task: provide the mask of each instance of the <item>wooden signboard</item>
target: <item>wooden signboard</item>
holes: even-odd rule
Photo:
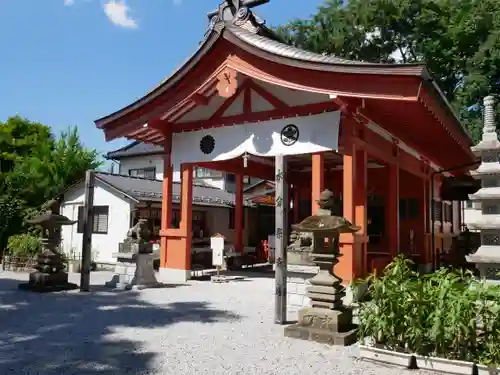
[[[212,236],[210,241],[211,245],[212,253],[212,264],[218,267],[222,267],[224,263],[224,238],[221,234],[217,234],[213,236]]]

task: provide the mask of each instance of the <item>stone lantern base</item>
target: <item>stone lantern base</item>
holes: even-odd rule
[[[284,333],[286,337],[302,339],[332,345],[349,346],[357,342],[357,329],[352,323],[352,311],[347,309],[343,310],[332,310],[310,307],[299,310],[298,317],[298,323],[285,328]]]
[[[80,287],[76,284],[68,282],[68,273],[61,271],[57,273],[47,273],[36,271],[29,274],[29,283],[18,284],[18,289],[37,292],[43,293],[46,292],[55,292],[71,290],[77,289]]]
[[[46,250],[38,256],[37,263],[35,267],[38,270],[30,273],[28,283],[19,284],[18,289],[43,293],[44,292],[54,292],[78,289],[78,285],[68,282],[68,274],[64,270],[62,261],[60,255],[55,253],[50,250]]]

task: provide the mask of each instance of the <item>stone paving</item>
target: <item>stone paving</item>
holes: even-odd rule
[[[357,359],[357,348],[332,348],[324,345],[284,338],[283,327],[273,324],[274,280],[266,277],[252,277],[226,284],[214,284],[209,282],[193,281],[186,285],[135,292],[112,292],[101,286],[112,277],[110,272],[92,272],[93,291],[89,293],[70,292],[54,294],[40,294],[16,291],[17,282],[27,279],[27,275],[0,271],[0,374],[42,374],[46,375],[97,374],[163,374],[188,375],[217,374],[302,375],[328,373],[340,375],[369,374],[400,375],[408,373],[420,375],[424,373],[382,366]],[[79,282],[79,275],[71,275],[72,282]]]

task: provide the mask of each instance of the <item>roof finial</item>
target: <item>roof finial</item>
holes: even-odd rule
[[[267,3],[271,0],[224,0],[217,9],[209,13],[208,17],[210,21],[210,29],[212,29],[220,22],[231,22],[235,24],[238,23],[243,22],[249,19],[252,14],[257,24],[261,25],[266,22],[255,16],[251,10],[253,8]]]
[[[483,101],[484,105],[484,121],[483,134],[491,133],[495,133],[496,131],[495,116],[494,108],[495,104],[495,100],[494,97],[490,95],[490,96],[485,97]]]

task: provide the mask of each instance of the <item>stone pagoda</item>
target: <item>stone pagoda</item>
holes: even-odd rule
[[[498,274],[500,271],[500,144],[496,130],[494,109],[495,105],[494,99],[491,95],[484,99],[484,123],[482,139],[476,146],[472,147],[472,151],[481,158],[481,163],[478,169],[470,173],[475,178],[481,180],[481,189],[474,194],[470,195],[470,199],[481,204],[482,215],[476,222],[469,225],[473,229],[478,229],[481,233],[481,245],[475,253],[466,257],[467,261],[475,264],[480,273],[481,277],[490,280],[500,281],[500,277]]]

